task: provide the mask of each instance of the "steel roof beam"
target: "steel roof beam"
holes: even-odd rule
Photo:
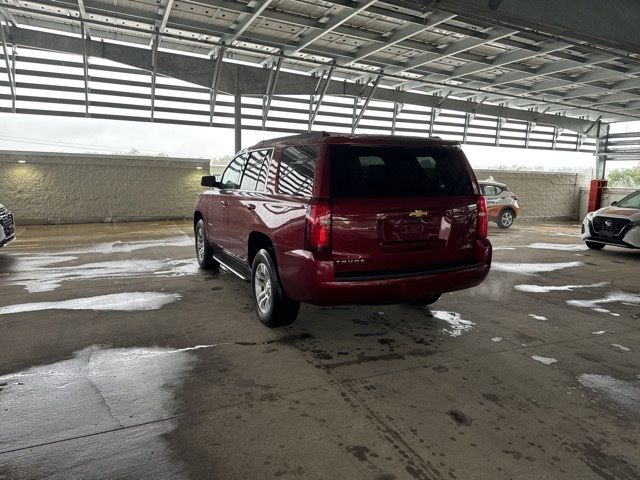
[[[563,36],[570,32],[572,37],[597,45],[605,45],[625,51],[640,53],[640,36],[638,36],[638,24],[640,24],[640,4],[635,0],[626,0],[590,1],[587,8],[576,8],[576,2],[549,2],[549,0],[504,0],[487,2],[487,0],[439,0],[435,2],[429,2],[438,10],[464,15],[489,22],[513,25],[515,28],[546,32]],[[414,10],[419,10],[419,2],[386,1],[385,3],[413,5]]]
[[[162,15],[160,20],[158,24],[158,31],[162,33],[165,29],[168,23],[171,13],[172,7],[173,9],[174,0],[166,0],[165,5],[159,9],[158,14]],[[83,0],[78,0],[81,1]]]
[[[409,24],[401,27],[392,32],[382,44],[369,44],[359,48],[351,59],[338,61],[338,65],[349,65],[353,63],[358,62],[364,58],[404,41],[417,34],[426,30],[437,26],[456,17],[454,15],[437,12],[423,20],[425,24]]]
[[[233,33],[222,37],[222,41],[226,44],[230,44],[239,39],[243,34],[258,18],[270,4],[273,0],[262,0],[256,1],[254,0],[249,3],[250,12],[240,13],[234,23]]]
[[[13,16],[6,8],[2,7],[0,7],[0,20],[5,19],[9,22],[12,26],[17,27],[18,24],[16,20]]]
[[[407,62],[403,64],[395,63],[388,68],[384,68],[386,73],[398,73],[413,69],[457,54],[517,33],[516,31],[499,27],[489,29],[485,33],[485,37],[481,39],[477,38],[464,38],[453,41],[442,48],[437,52],[427,52],[414,56]]]
[[[304,35],[292,46],[288,46],[284,48],[284,52],[288,55],[294,54],[307,47],[325,35],[331,32],[340,26],[365,10],[376,2],[378,0],[360,0],[355,4],[353,8],[344,8],[329,18],[323,29],[318,32],[310,32]]]
[[[596,54],[588,58],[583,62],[579,62],[572,60],[568,60],[557,62],[546,63],[538,68],[529,72],[512,72],[505,74],[499,75],[490,81],[491,86],[496,86],[519,81],[527,80],[541,76],[544,76],[569,70],[577,67],[581,67],[593,65],[613,60],[617,57],[605,54]],[[479,82],[471,82],[465,85],[471,87],[477,86]]]
[[[626,90],[640,89],[640,79],[636,78],[633,78],[617,82],[609,86],[604,87],[594,86],[586,86],[573,89],[561,95],[562,99],[569,99],[583,97],[588,97],[600,94],[602,88],[606,88],[610,91],[618,92],[622,92]]]
[[[537,45],[535,50],[526,50],[516,49],[508,51],[498,55],[487,64],[483,64],[475,62],[470,62],[454,69],[446,74],[434,74],[421,77],[421,80],[433,80],[440,81],[446,79],[448,80],[479,73],[488,70],[504,66],[529,59],[567,49],[571,46],[562,42],[550,41],[546,41]],[[405,88],[412,88],[419,84],[410,82],[410,86],[405,86]]]

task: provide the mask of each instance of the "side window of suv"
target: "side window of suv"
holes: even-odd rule
[[[300,195],[311,196],[316,165],[319,150],[317,146],[311,145],[303,145],[305,146],[288,147],[283,150],[282,158],[280,164],[279,180],[278,185],[277,192],[292,195]]]
[[[240,180],[244,166],[248,156],[246,153],[235,157],[225,170],[220,181],[222,189],[237,189],[240,185]]]
[[[245,168],[240,187],[241,190],[256,191],[263,191],[265,186],[271,155],[271,150],[261,150],[257,151],[251,152],[249,159]]]
[[[498,196],[502,191],[503,190],[499,187],[494,185],[485,185],[484,190],[485,188],[485,195],[490,196]]]

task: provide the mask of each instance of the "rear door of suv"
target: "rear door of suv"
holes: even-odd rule
[[[463,267],[474,263],[477,213],[477,189],[474,176],[461,149],[457,146],[331,145],[328,150],[330,165],[330,184],[332,212],[332,246],[336,279],[345,281],[363,278],[379,278],[409,275],[422,271]]]
[[[243,263],[247,263],[248,247],[247,249],[249,233],[261,222],[258,217],[264,203],[264,193],[272,155],[272,149],[263,149],[247,153],[247,159],[238,188],[229,195],[229,204],[227,208],[227,217],[225,225],[225,250]]]

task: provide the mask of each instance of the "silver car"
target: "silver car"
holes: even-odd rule
[[[619,201],[615,202],[610,206],[588,213],[583,221],[581,238],[585,241],[588,248],[598,250],[602,249],[606,245],[612,245],[629,248],[640,248],[640,189]]]
[[[12,242],[15,238],[15,224],[13,215],[4,205],[0,204],[0,247],[4,246]]]

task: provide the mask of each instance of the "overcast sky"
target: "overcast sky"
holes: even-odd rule
[[[126,153],[134,149],[142,154],[155,155],[163,153],[173,156],[196,156],[212,158],[234,154],[234,135],[231,129],[169,125],[157,123],[134,122],[12,114],[0,114],[0,150],[59,151],[67,152]],[[541,150],[485,147],[468,145],[463,148],[475,168],[490,168],[518,166],[531,169],[542,167],[547,170],[576,169],[591,169],[595,163],[594,155],[586,153],[545,151]],[[242,144],[245,148],[263,139],[284,135],[278,132],[244,131]]]

